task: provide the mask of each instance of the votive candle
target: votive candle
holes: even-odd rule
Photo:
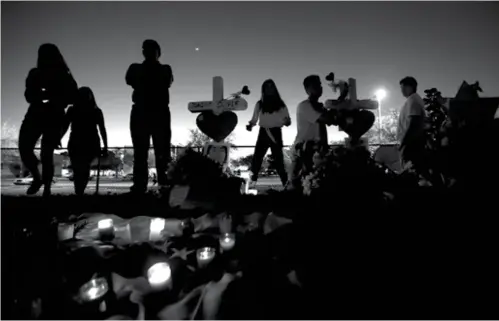
[[[208,265],[214,258],[216,253],[214,248],[206,247],[203,248],[197,250],[197,259],[198,265],[201,269],[202,268]]]
[[[219,240],[220,244],[220,246],[224,251],[228,251],[232,249],[235,245],[235,238],[234,234],[228,233],[226,233],[221,235]]]
[[[107,219],[103,219],[98,222],[98,227],[99,235],[102,240],[110,240],[114,238],[114,227],[113,220],[109,218]]]
[[[150,240],[152,241],[156,241],[161,240],[162,236],[162,232],[164,231],[166,224],[166,223],[165,219],[161,218],[152,218],[150,222]]]

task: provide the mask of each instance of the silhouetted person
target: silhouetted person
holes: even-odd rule
[[[316,75],[312,75],[305,78],[303,82],[304,88],[309,97],[298,105],[296,118],[297,128],[297,134],[292,151],[293,154],[290,172],[289,187],[301,189],[301,179],[305,173],[313,171],[313,156],[316,151],[324,153],[328,148],[327,126],[332,125],[336,120],[336,111],[327,111],[319,100],[323,92],[320,77]]]
[[[148,177],[148,161],[150,142],[152,136],[156,160],[156,166],[159,186],[164,186],[168,183],[166,173],[168,164],[171,159],[171,119],[169,105],[169,89],[173,81],[172,67],[160,63],[158,59],[161,55],[160,45],[155,40],[145,40],[143,44],[143,54],[146,60],[141,64],[135,63],[130,66],[126,74],[126,83],[134,89],[132,98],[133,102],[130,124],[131,136],[134,149],[134,170],[132,192],[144,193],[147,189]]]
[[[93,160],[101,155],[101,148],[99,132],[103,142],[104,147],[103,154],[106,155],[108,146],[107,137],[103,114],[100,108],[97,106],[94,95],[91,89],[87,87],[81,87],[78,92],[77,100],[73,106],[69,108],[66,114],[66,119],[63,130],[64,135],[71,124],[71,131],[68,146],[68,150],[73,170],[75,191],[76,195],[83,195],[88,183],[90,175],[91,164]]]
[[[262,163],[269,146],[275,161],[275,166],[284,187],[287,182],[287,173],[284,165],[282,127],[291,125],[291,121],[287,107],[281,98],[277,88],[273,80],[269,79],[262,84],[262,94],[261,98],[256,104],[253,117],[248,124],[247,129],[251,130],[259,120],[260,129],[253,156],[251,169],[252,173],[252,185],[255,185],[258,179],[258,174],[261,168]]]
[[[404,97],[407,99],[401,109],[398,121],[397,136],[399,143],[399,148],[401,155],[401,162],[403,170],[407,166],[410,161],[416,169],[422,169],[424,161],[424,154],[426,141],[425,132],[425,123],[426,113],[423,100],[417,92],[417,81],[412,77],[406,77],[400,81],[401,90]]]
[[[53,155],[54,151],[60,144],[61,133],[66,107],[73,103],[78,88],[62,55],[57,47],[52,44],[44,44],[39,47],[37,66],[30,71],[26,80],[25,98],[30,105],[21,126],[19,138],[19,150],[22,161],[33,177],[33,182],[27,191],[28,195],[36,194],[44,184],[44,195],[49,195],[54,173]],[[41,156],[43,179],[38,168],[38,160],[34,153],[35,145],[41,136]]]

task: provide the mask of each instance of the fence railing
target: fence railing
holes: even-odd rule
[[[98,167],[96,158],[92,164],[93,168],[101,168],[101,170],[106,170],[124,175],[132,172],[133,166],[133,146],[125,146],[121,147],[108,147],[109,154],[108,157],[101,161]],[[25,175],[26,170],[22,164],[17,147],[1,147],[1,167],[2,171],[1,176],[5,178],[13,176],[20,177]],[[56,176],[63,175],[64,170],[71,168],[71,162],[66,148],[58,148],[54,156],[55,172]],[[230,155],[231,159],[238,159],[253,154],[255,145],[231,145]],[[204,146],[171,146],[172,158],[175,159],[182,154],[185,149],[192,148],[200,152]],[[155,168],[155,161],[154,148],[150,146],[148,164],[150,168]],[[393,146],[396,144],[370,144],[369,148],[372,154],[381,146]],[[35,148],[35,155],[40,159],[40,148]],[[286,145],[282,147],[288,151],[291,145]],[[340,146],[343,144],[331,144],[330,147]],[[285,152],[285,159],[290,155]]]

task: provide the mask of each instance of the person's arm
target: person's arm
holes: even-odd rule
[[[333,111],[329,111],[323,108],[321,109],[315,108],[308,102],[304,106],[299,105],[298,110],[300,117],[305,118],[308,122],[313,123],[318,122],[329,126],[335,122],[336,117],[336,113]]]
[[[287,106],[285,106],[283,107],[284,111],[284,115],[285,117],[284,121],[284,125],[288,127],[289,126],[291,125],[291,120]]]
[[[68,130],[72,120],[73,111],[73,107],[70,107],[67,111],[65,115],[61,131],[60,141],[64,137]]]
[[[41,89],[39,85],[38,73],[36,68],[34,68],[30,70],[26,79],[26,86],[25,93],[24,93],[26,101],[30,104],[34,103],[41,100]]]
[[[257,123],[260,115],[261,109],[260,102],[257,102],[255,106],[254,111],[252,118],[249,122],[249,126],[253,127],[256,126]]]
[[[165,67],[167,72],[168,78],[169,76],[168,84],[168,88],[170,88],[174,81],[174,78],[172,69],[170,65],[165,65]]]
[[[133,88],[135,88],[136,82],[136,74],[137,64],[135,63],[131,65],[130,65],[126,73],[125,79],[127,84]]]
[[[65,85],[64,92],[63,91],[64,99],[64,104],[66,104],[66,106],[71,105],[73,105],[76,101],[78,93],[78,87],[77,83],[71,73],[68,72],[67,76],[67,80],[64,85]]]
[[[107,133],[105,125],[104,117],[101,109],[99,107],[97,110],[98,115],[97,120],[98,118],[98,123],[97,123],[101,137],[103,142],[105,154],[107,152],[108,148],[108,142]]]
[[[321,113],[319,118],[317,121],[320,123],[326,124],[328,126],[335,124],[336,124],[337,120],[337,112],[334,110],[325,110],[325,111]]]

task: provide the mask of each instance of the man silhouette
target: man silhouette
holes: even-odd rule
[[[171,138],[171,119],[169,107],[169,89],[173,81],[173,75],[171,67],[160,63],[161,49],[156,41],[148,39],[143,42],[143,54],[145,59],[143,63],[135,63],[130,66],[126,74],[126,83],[134,89],[132,97],[133,104],[131,113],[130,128],[134,152],[134,170],[132,192],[143,193],[147,191],[148,175],[148,154],[152,137],[156,160],[156,166],[159,186],[164,188],[167,183],[166,171],[171,158],[170,150]]]

